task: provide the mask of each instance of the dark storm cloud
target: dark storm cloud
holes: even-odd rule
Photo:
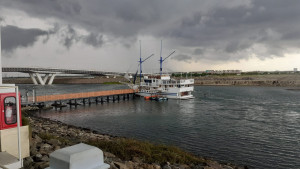
[[[189,63],[191,62],[192,58],[193,57],[184,54],[180,54],[178,55],[177,55],[171,58],[174,60],[181,61],[183,61]]]
[[[253,53],[262,59],[269,57],[281,57],[288,48],[295,48],[299,49],[298,45],[300,41],[300,39],[294,38],[300,36],[300,9],[299,11],[300,1],[292,0],[285,1],[273,0],[263,0],[265,1],[255,0],[251,6],[241,6],[234,8],[216,8],[216,9],[204,14],[200,12],[197,12],[187,17],[182,19],[174,29],[169,30],[170,32],[168,36],[175,39],[179,39],[183,41],[183,45],[190,47],[191,46],[195,47],[200,46],[218,51],[222,50],[226,54],[221,54],[213,59],[224,60],[230,59],[237,60],[249,57]],[[266,49],[263,51],[259,51],[257,45]],[[219,52],[215,52],[216,56]]]
[[[186,55],[188,60],[191,55],[196,59],[200,59],[204,58],[212,60],[238,60],[247,58],[254,55],[262,59],[270,57],[282,57],[286,51],[292,50],[299,50],[300,38],[300,0],[225,0],[221,1],[217,0],[162,0],[116,0],[112,1],[106,0],[101,1],[95,0],[28,0],[24,1],[10,0],[4,0],[0,2],[0,8],[3,7],[24,11],[31,16],[46,19],[53,18],[62,24],[68,25],[72,25],[72,27],[65,28],[61,43],[69,48],[76,42],[81,41],[89,45],[96,47],[100,47],[103,43],[103,35],[114,37],[120,39],[136,39],[137,36],[143,35],[155,37],[168,41],[175,47],[186,47],[191,51]],[[79,35],[74,29],[76,27],[82,28],[92,33],[86,36]],[[178,56],[178,59],[185,58]]]
[[[24,29],[13,26],[4,26],[6,27],[2,27],[2,49],[7,52],[11,52],[13,50],[17,48],[24,47],[22,48],[28,47],[33,45],[36,40],[37,42],[38,37],[45,35],[48,35],[48,32],[38,29]]]
[[[33,46],[36,41],[37,41],[39,37],[44,37],[43,43],[46,43],[50,38],[54,36],[58,37],[59,41],[63,45],[68,49],[75,43],[82,42],[88,45],[92,46],[96,48],[101,47],[104,42],[103,39],[103,35],[94,33],[90,33],[87,35],[79,35],[77,31],[70,25],[63,27],[57,25],[52,29],[46,31],[38,29],[25,29],[14,26],[8,25],[3,27],[2,28],[2,49],[6,52],[11,52],[15,49],[20,48],[24,48],[28,47]]]
[[[92,32],[87,35],[81,35],[70,25],[69,25],[65,27],[56,26],[53,31],[60,40],[61,43],[68,49],[74,44],[80,42],[82,42],[88,45],[95,47],[95,48],[100,47],[101,47],[104,42],[102,34],[97,34]]]

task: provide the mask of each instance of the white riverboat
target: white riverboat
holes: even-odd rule
[[[136,94],[138,95],[146,97],[157,95],[165,97],[171,99],[191,99],[195,97],[192,94],[192,93],[194,89],[194,79],[179,79],[181,80],[173,79],[169,76],[171,75],[163,74],[161,75],[154,75],[144,76],[144,81],[140,83],[139,88],[139,92]]]

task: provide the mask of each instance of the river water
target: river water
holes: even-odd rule
[[[133,100],[87,106],[80,106],[76,109],[65,108],[62,110],[50,110],[38,113],[40,116],[60,121],[77,126],[93,129],[105,134],[128,137],[171,145],[175,145],[198,155],[207,157],[224,162],[230,162],[241,165],[246,165],[251,168],[300,168],[300,91],[291,91],[284,88],[262,87],[197,86],[196,85],[194,95],[196,98],[192,100],[170,100],[161,102],[151,101],[146,101],[138,97]],[[88,88],[92,90],[100,87],[95,85],[77,85],[71,90],[75,92]],[[54,91],[63,91],[63,85],[57,86],[53,85]]]

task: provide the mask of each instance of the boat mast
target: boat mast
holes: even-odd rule
[[[167,56],[166,58],[162,59],[162,39],[161,41],[161,46],[160,57],[160,61],[159,59],[160,63],[160,75],[162,75],[162,63],[173,54],[176,52],[174,51]]]
[[[139,60],[140,66],[140,83],[141,81],[142,67],[142,63],[141,52],[141,40],[139,41],[140,45],[140,62]]]
[[[160,75],[162,75],[162,61],[163,63],[162,56],[162,41],[161,39],[161,44],[160,57],[160,61],[159,59],[160,63]]]
[[[142,60],[141,51],[141,41],[139,41],[140,43],[140,58],[139,62],[140,66],[140,81],[141,83],[142,71],[142,63],[146,61],[148,59],[154,55],[155,54],[152,54],[146,58],[147,59]]]

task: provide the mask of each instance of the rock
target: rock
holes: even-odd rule
[[[156,169],[157,166],[155,165],[142,163],[141,165],[140,163],[141,168],[148,169]]]
[[[232,167],[227,165],[223,165],[222,168],[225,169],[235,169]]]
[[[33,160],[31,157],[28,157],[23,160],[23,165],[25,168],[29,168],[34,167],[32,165],[34,161]]]
[[[37,135],[35,135],[34,140],[38,143],[42,142],[42,139]]]
[[[174,169],[180,169],[179,166],[174,165],[170,165],[171,168]]]
[[[108,152],[104,152],[104,157],[110,158],[114,158],[117,157],[113,154]]]
[[[62,145],[61,144],[61,142],[59,140],[55,139],[51,139],[47,141],[48,143],[55,147],[56,146]]]
[[[62,148],[59,146],[55,146],[54,148],[54,152],[56,150],[58,150]]]
[[[161,166],[157,164],[153,164],[153,168],[156,169],[161,169]]]
[[[187,165],[183,164],[181,165],[179,165],[178,168],[181,169],[188,169],[192,168]]]
[[[112,161],[110,164],[109,162],[110,168],[111,169],[118,169]]]
[[[35,155],[33,159],[35,160],[33,161],[39,162],[43,161],[41,160],[43,156],[39,153]]]
[[[142,160],[138,157],[133,157],[132,160],[133,162],[142,163]]]
[[[128,169],[134,169],[135,168],[135,164],[131,161],[126,161],[125,164]]]
[[[73,137],[77,137],[77,135],[74,131],[70,131],[69,134],[69,136]]]
[[[163,166],[163,169],[173,169],[167,164]]]
[[[223,168],[218,162],[214,161],[208,161],[207,163],[209,167],[213,168],[214,169],[222,169]]]
[[[30,154],[31,156],[35,156],[38,152],[37,151],[36,145],[32,145],[34,146],[30,146]]]
[[[53,147],[51,145],[47,144],[42,144],[40,148],[40,150],[43,150],[48,151],[52,149]]]
[[[205,163],[201,163],[203,164],[199,164],[193,167],[192,165],[191,168],[196,169],[205,169],[203,168],[207,166],[207,164]]]
[[[43,129],[47,131],[50,130],[50,127],[44,127]]]
[[[128,169],[126,165],[124,163],[118,162],[114,162],[114,165],[119,169]]]
[[[46,155],[42,157],[41,161],[46,162],[50,161],[48,156]]]
[[[36,169],[44,169],[48,167],[49,167],[49,162],[39,162],[35,164],[34,167]]]

